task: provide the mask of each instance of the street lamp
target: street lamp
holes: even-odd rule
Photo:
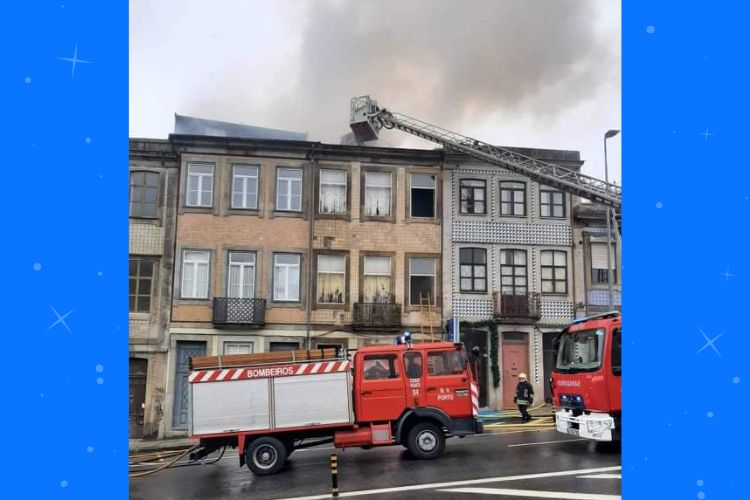
[[[608,291],[609,309],[611,312],[614,308],[613,291],[613,276],[611,250],[611,224],[610,217],[613,216],[609,204],[607,207],[607,253],[608,275]],[[608,169],[607,156],[607,139],[615,136],[619,134],[620,130],[608,130],[604,136],[605,175],[605,181],[607,185],[607,191],[609,191]]]

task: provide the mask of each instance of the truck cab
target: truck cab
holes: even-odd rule
[[[551,379],[556,428],[560,432],[598,441],[619,441],[621,437],[621,363],[622,321],[620,313],[615,311],[596,316],[576,320],[560,334],[555,367]]]

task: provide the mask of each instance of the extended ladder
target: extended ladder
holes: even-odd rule
[[[369,96],[352,98],[350,125],[356,137],[363,141],[376,139],[381,128],[391,129],[396,128],[421,138],[440,144],[446,148],[466,154],[482,161],[502,167],[540,183],[586,199],[612,207],[618,211],[621,207],[621,187],[569,169],[541,161],[528,156],[456,133],[414,118],[378,107],[376,101]]]
[[[425,297],[420,291],[419,297],[420,325],[420,340],[424,343],[427,332],[429,332],[430,342],[434,342],[434,326],[430,295],[428,292]]]

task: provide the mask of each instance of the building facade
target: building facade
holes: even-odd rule
[[[174,242],[178,186],[178,165],[170,143],[162,140],[131,139],[129,145],[129,352],[129,434],[131,438],[153,438],[159,435],[165,405],[169,315],[174,259]]]
[[[573,280],[574,271],[571,196],[504,169],[479,163],[464,157],[448,155],[445,160],[444,179],[445,198],[452,201],[444,207],[443,286],[447,294],[445,314],[461,318],[461,338],[469,348],[479,347],[478,371],[480,386],[480,404],[496,408],[511,408],[519,373],[526,373],[535,390],[536,403],[548,398],[548,379],[554,363],[552,344],[555,334],[574,317],[576,298]],[[578,171],[582,164],[577,151],[513,149],[517,152]]]
[[[169,346],[169,369],[166,375],[165,431],[168,436],[184,433],[187,425],[187,376],[190,356],[248,353],[291,349],[333,347],[352,349],[371,343],[390,342],[404,330],[440,333],[443,297],[441,273],[442,195],[441,152],[432,151],[328,145],[303,141],[278,141],[175,135],[169,137],[179,161],[179,186]]]

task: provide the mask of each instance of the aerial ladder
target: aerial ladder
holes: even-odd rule
[[[617,213],[621,208],[621,187],[554,164],[547,163],[529,156],[465,136],[408,116],[379,107],[376,101],[368,95],[352,98],[350,126],[357,140],[361,142],[376,140],[381,129],[397,129],[441,145],[445,148],[468,155],[479,160],[525,176],[539,183],[612,208]]]

